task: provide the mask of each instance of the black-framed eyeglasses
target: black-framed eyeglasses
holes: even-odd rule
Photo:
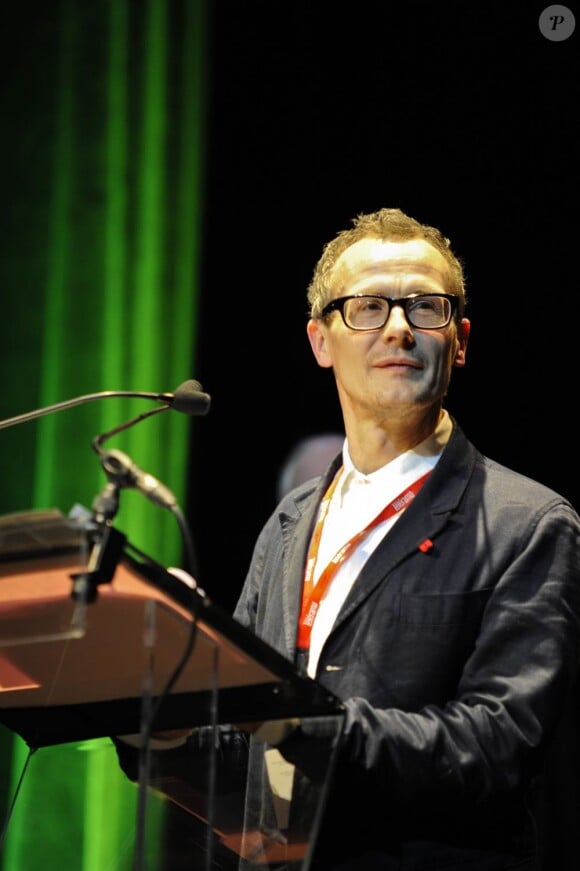
[[[334,311],[339,311],[346,326],[353,330],[377,330],[384,327],[394,306],[401,306],[410,325],[419,329],[438,329],[448,326],[459,304],[458,296],[450,294],[419,294],[398,298],[387,297],[379,294],[355,294],[334,299],[324,307],[321,313],[322,319]]]

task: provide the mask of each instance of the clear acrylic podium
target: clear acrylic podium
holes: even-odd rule
[[[103,871],[225,871],[229,869],[305,871],[310,867],[343,722],[341,703],[317,683],[299,674],[291,663],[231,618],[198,587],[174,575],[130,545],[114,527],[99,528],[52,510],[0,516],[0,724],[23,740],[30,752],[4,822],[1,850],[8,846],[19,814],[34,828],[35,815],[46,812],[47,797],[40,793],[22,800],[20,792],[34,769],[42,777],[43,766],[57,765],[73,779],[80,759],[118,760],[114,737],[129,736],[131,761],[120,776],[135,795],[134,814],[124,821],[126,837]],[[194,727],[194,749],[188,749],[186,765],[177,750],[157,751],[151,732]],[[249,724],[269,723],[274,730],[289,720],[299,724],[296,736],[278,747],[258,738]],[[67,867],[56,855],[44,867]]]

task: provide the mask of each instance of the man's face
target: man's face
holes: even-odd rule
[[[453,366],[464,366],[470,322],[464,318],[458,325],[453,318],[447,326],[436,329],[421,329],[411,326],[401,306],[393,306],[384,327],[374,330],[353,330],[346,326],[339,312],[332,313],[325,320],[309,320],[308,333],[312,348],[319,365],[333,368],[343,409],[354,408],[360,415],[364,409],[374,416],[440,405],[447,390]],[[344,251],[336,263],[331,279],[333,299],[360,293],[378,294],[396,299],[422,293],[439,294],[448,293],[450,285],[449,269],[443,256],[429,243],[420,239],[401,242],[387,242],[369,238],[360,240]]]

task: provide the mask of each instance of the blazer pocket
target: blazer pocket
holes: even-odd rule
[[[483,612],[492,592],[492,588],[487,588],[482,590],[458,593],[430,594],[399,594],[398,608],[395,609],[398,622],[413,627],[450,627],[454,626],[479,625]]]
[[[483,612],[492,590],[481,590],[476,592],[446,594],[400,595],[396,617],[390,632],[391,643],[388,657],[384,660],[388,665],[386,683],[388,704],[408,710],[416,710],[427,704],[444,705],[456,692],[464,665],[474,649],[480,630]]]

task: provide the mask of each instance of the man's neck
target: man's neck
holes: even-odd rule
[[[399,418],[380,422],[372,421],[355,421],[350,424],[345,419],[345,428],[347,436],[349,453],[355,467],[363,474],[369,474],[381,468],[397,457],[415,447],[434,433],[443,413],[441,409],[431,409],[426,413],[409,418]]]

